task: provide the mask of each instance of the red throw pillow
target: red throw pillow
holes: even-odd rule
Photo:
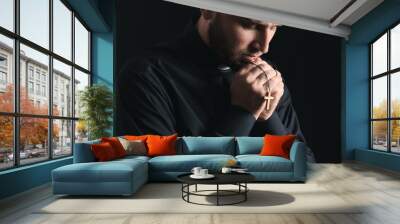
[[[266,134],[264,137],[264,144],[262,149],[260,153],[260,155],[265,156],[278,156],[283,157],[287,159],[290,159],[290,149],[292,144],[295,140],[296,139],[296,135],[287,135],[279,136]]]
[[[117,158],[117,157],[113,148],[111,144],[107,142],[103,142],[98,144],[93,144],[91,145],[91,149],[97,161],[107,161],[112,160]]]
[[[170,155],[174,155],[176,154],[176,150],[175,143],[176,145],[177,134],[173,134],[175,135],[168,136],[148,135],[146,142],[147,143],[148,151],[148,156],[155,157],[153,156]]]
[[[106,142],[110,143],[110,144],[114,150],[116,155],[118,158],[125,157],[126,155],[126,151],[123,147],[118,138],[114,137],[103,137],[101,140],[101,142]]]

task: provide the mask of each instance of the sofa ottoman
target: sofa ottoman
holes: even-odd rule
[[[84,195],[130,195],[134,193],[144,184],[148,181],[148,158],[143,156],[131,156],[112,161],[100,162],[76,163],[60,167],[52,171],[53,189],[53,194]]]

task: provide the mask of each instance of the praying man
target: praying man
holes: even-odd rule
[[[131,59],[127,62],[118,78],[117,89],[121,106],[122,130],[128,134],[146,134],[169,135],[176,133],[180,136],[263,136],[267,134],[278,135],[295,134],[298,140],[305,142],[295,110],[292,104],[290,93],[283,81],[281,72],[261,57],[268,52],[270,43],[276,33],[278,23],[261,21],[200,9],[200,17],[190,23],[179,37],[172,41],[161,43],[148,50],[140,57]],[[313,152],[308,148],[307,157],[308,161],[314,161]]]

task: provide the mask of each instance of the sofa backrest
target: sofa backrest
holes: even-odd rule
[[[263,146],[263,137],[236,137],[236,155],[251,154],[259,154]]]
[[[235,155],[235,141],[234,137],[183,137],[178,139],[177,144],[177,154],[191,154],[189,155],[198,154],[220,154]]]
[[[99,138],[98,140],[88,141],[79,143],[75,143],[74,148],[73,159],[73,163],[77,163],[94,162],[96,161],[94,155],[91,150],[91,144],[96,144],[100,143],[100,142]]]

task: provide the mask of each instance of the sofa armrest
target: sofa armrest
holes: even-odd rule
[[[293,163],[293,177],[295,181],[305,181],[306,179],[307,160],[306,159],[306,147],[305,143],[296,140],[292,145],[291,147],[290,154],[290,159]]]
[[[91,141],[80,143],[76,143],[74,144],[73,163],[78,163],[95,162],[96,160],[91,150],[91,146],[92,144],[96,144],[100,142],[99,140],[94,140],[96,141]]]

